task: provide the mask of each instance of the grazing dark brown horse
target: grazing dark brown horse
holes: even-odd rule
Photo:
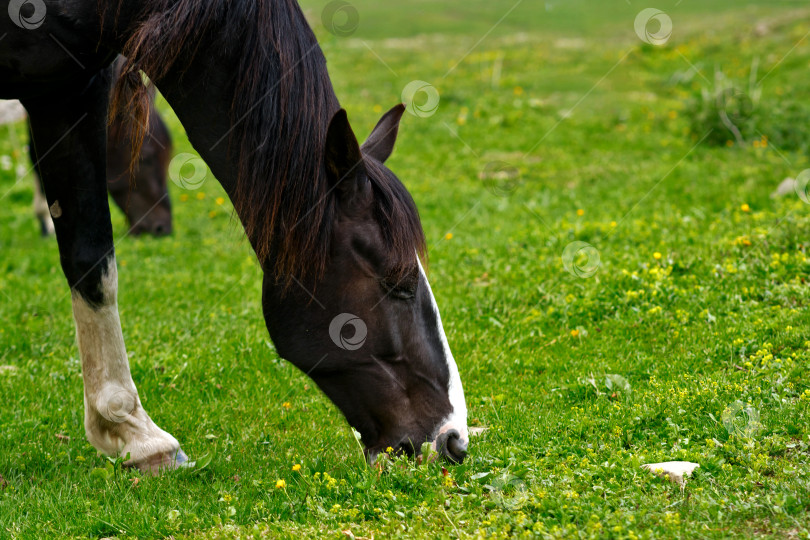
[[[19,97],[30,113],[34,152],[54,220],[63,270],[71,288],[85,388],[85,429],[91,444],[108,455],[130,455],[129,464],[152,470],[185,462],[177,440],[156,425],[143,408],[130,372],[117,309],[117,276],[105,182],[105,119],[111,78],[109,64],[119,52],[128,58],[113,101],[115,111],[132,110],[141,121],[147,113],[148,95],[138,70],[145,72],[173,107],[194,145],[229,195],[264,271],[262,302],[266,325],[281,355],[311,377],[357,429],[370,459],[388,447],[413,455],[428,440],[451,461],[463,460],[468,446],[467,413],[459,373],[447,342],[438,309],[420,262],[426,246],[417,210],[405,187],[384,164],[392,152],[404,106],[398,105],[385,114],[361,147],[333,91],[322,52],[297,3],[292,0],[137,0],[101,2],[94,0],[15,0],[16,17],[0,19],[0,98]],[[127,86],[135,91],[129,102],[123,96]]]
[[[134,169],[130,170],[133,146],[137,145],[131,125],[134,119],[122,110],[111,119],[107,135],[107,188],[116,205],[125,213],[129,227],[129,234],[137,235],[145,233],[160,237],[172,233],[172,214],[167,182],[168,170],[172,152],[171,138],[167,127],[154,105],[154,91],[149,103],[148,122],[140,149],[134,163]],[[54,233],[53,223],[39,176],[35,180],[34,212],[39,221],[43,237]],[[125,61],[122,56],[113,63],[113,76],[118,79]]]

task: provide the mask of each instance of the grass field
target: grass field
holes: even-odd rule
[[[435,115],[404,117],[391,167],[409,187],[420,209],[430,248],[430,276],[465,386],[472,425],[489,428],[472,441],[469,458],[459,467],[393,461],[383,473],[367,468],[350,429],[337,410],[302,373],[278,358],[265,330],[260,307],[260,273],[220,187],[212,179],[195,192],[172,185],[176,232],[168,239],[129,238],[121,212],[113,214],[120,279],[119,304],[133,372],[146,410],[205,467],[151,478],[99,456],[84,438],[81,375],[67,290],[53,239],[41,239],[31,213],[31,181],[16,182],[16,168],[28,169],[22,147],[24,124],[0,128],[0,537],[236,538],[250,537],[567,537],[643,538],[810,537],[810,289],[810,207],[806,193],[770,198],[780,181],[809,168],[806,141],[810,141],[810,11],[798,2],[666,1],[656,5],[672,18],[672,35],[663,47],[644,44],[634,31],[637,2],[424,1],[398,4],[353,0],[360,26],[340,37],[323,28],[321,0],[303,3],[323,46],[338,95],[362,138],[413,79],[429,82],[441,98]],[[641,469],[641,464],[681,459],[701,464],[683,490]],[[723,102],[740,138],[717,119],[718,79],[735,98]],[[178,122],[164,106],[178,152],[192,151]]]

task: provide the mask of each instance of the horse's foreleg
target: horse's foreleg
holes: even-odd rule
[[[53,235],[55,231],[48,204],[43,191],[41,180],[37,174],[34,178],[34,194],[33,205],[34,213],[40,225],[41,235],[45,237]]]
[[[53,222],[45,195],[40,172],[35,155],[34,146],[29,123],[29,143],[28,145],[30,158],[33,165],[34,175],[34,188],[33,209],[36,217],[40,224],[41,235],[44,237],[51,236],[55,233]]]
[[[54,222],[63,270],[70,286],[84,381],[85,427],[88,439],[97,449],[109,455],[130,456],[129,464],[153,471],[185,461],[176,439],[155,425],[142,406],[130,372],[117,307],[117,275],[107,195],[105,171],[106,134],[105,129],[109,79],[108,72],[97,73],[84,89],[65,98],[65,88],[60,88],[61,94],[24,102],[29,112],[33,136],[33,155],[41,175],[49,209]]]

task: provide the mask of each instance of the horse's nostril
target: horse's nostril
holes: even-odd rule
[[[153,230],[153,234],[157,236],[161,236],[166,235],[170,233],[170,227],[167,226],[162,223],[159,223],[154,226]]]
[[[467,443],[461,440],[460,435],[457,430],[451,430],[439,437],[438,445],[442,454],[452,462],[458,464],[462,463],[467,454]]]

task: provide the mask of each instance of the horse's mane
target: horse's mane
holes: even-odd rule
[[[280,282],[289,285],[292,279],[316,279],[323,274],[328,259],[335,205],[323,163],[324,146],[329,119],[340,108],[326,70],[326,61],[296,0],[146,0],[122,53],[127,59],[113,95],[112,112],[127,106],[136,115],[136,130],[147,124],[149,97],[139,70],[158,81],[172,70],[183,72],[210,39],[218,40],[221,46],[231,47],[239,65],[233,65],[234,95],[230,105],[231,129],[227,143],[230,154],[238,166],[234,205],[265,272],[270,270]],[[395,275],[413,265],[414,249],[423,256],[426,244],[416,208],[404,187],[392,174],[367,158],[367,166],[375,193],[375,214],[388,245],[389,263]],[[136,134],[135,141],[142,140],[143,133]]]

